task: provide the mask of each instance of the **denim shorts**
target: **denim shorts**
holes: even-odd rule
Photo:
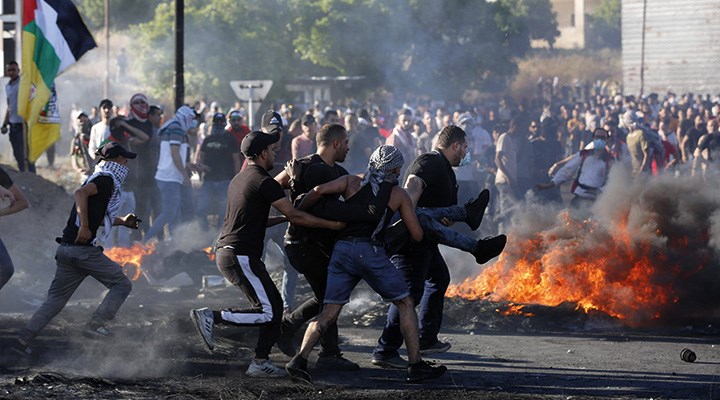
[[[328,269],[327,286],[325,294],[324,303],[329,304],[345,304],[349,302],[350,295],[361,279],[363,280],[386,301],[390,302],[399,300],[409,296],[408,286],[401,272],[390,262],[384,248],[380,245],[374,244],[367,238],[349,238],[340,240],[335,244]]]

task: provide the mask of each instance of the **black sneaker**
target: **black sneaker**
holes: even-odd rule
[[[91,322],[87,324],[83,332],[83,335],[89,338],[105,338],[112,337],[115,335],[103,325],[96,324]]]
[[[289,361],[285,366],[285,368],[288,374],[293,381],[300,382],[312,385],[312,378],[309,373],[307,368],[308,360],[303,358],[298,354]]]
[[[465,221],[472,230],[474,231],[478,229],[481,223],[490,198],[490,193],[488,189],[483,189],[477,198],[466,204],[465,203],[466,212],[467,216]]]
[[[433,345],[425,347],[421,346],[420,349],[420,354],[427,354],[442,353],[447,351],[451,348],[451,344],[447,342],[443,342],[438,340]]]
[[[408,362],[399,355],[389,356],[383,356],[379,354],[374,354],[373,358],[371,363],[376,366],[383,368],[394,369],[406,369],[408,366]]]
[[[315,366],[320,369],[340,371],[353,371],[361,369],[358,364],[347,359],[342,356],[342,352],[337,354],[329,355],[323,355],[319,356]]]
[[[443,365],[437,365],[433,362],[422,360],[413,364],[409,364],[407,368],[407,375],[406,382],[411,383],[417,382],[429,379],[433,379],[442,376],[448,369]]]
[[[281,350],[282,353],[289,357],[295,356],[297,351],[295,346],[293,343],[293,337],[285,334],[281,334],[278,338],[276,342],[277,347]]]
[[[10,348],[11,351],[16,354],[25,357],[29,357],[33,354],[33,350],[29,345],[28,341],[18,338],[13,343]]]
[[[473,254],[475,256],[477,264],[483,264],[495,257],[499,256],[502,252],[507,242],[507,237],[503,234],[496,236],[478,240],[476,248]]]

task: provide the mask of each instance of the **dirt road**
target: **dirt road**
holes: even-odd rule
[[[108,342],[87,340],[78,333],[94,307],[94,287],[85,290],[87,296],[69,305],[38,338],[35,357],[19,359],[3,351],[0,360],[0,399],[67,399],[90,398],[119,399],[393,399],[582,399],[587,398],[720,399],[720,349],[717,337],[690,332],[667,332],[663,335],[626,329],[601,332],[539,331],[526,332],[530,323],[522,320],[549,318],[541,315],[521,319],[511,328],[470,332],[452,323],[442,333],[453,346],[449,352],[428,357],[446,364],[450,371],[440,379],[418,385],[405,384],[403,371],[378,369],[370,364],[371,353],[383,322],[377,317],[366,327],[356,327],[368,317],[348,316],[341,321],[342,346],[346,356],[362,365],[361,371],[352,373],[322,371],[310,368],[316,382],[314,387],[293,383],[289,379],[257,380],[244,376],[254,343],[256,330],[230,327],[216,329],[217,349],[212,354],[204,350],[192,326],[188,315],[190,308],[204,305],[218,307],[240,297],[232,288],[197,298],[197,290],[160,293],[139,289],[129,298],[112,326],[117,336]],[[0,315],[0,345],[6,347],[16,331],[27,319],[34,306]],[[697,362],[689,363],[680,360],[680,351],[687,347],[697,352]],[[276,350],[271,356],[279,366],[289,359]]]

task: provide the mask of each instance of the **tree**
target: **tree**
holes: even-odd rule
[[[152,10],[164,0],[109,0],[110,16],[110,27],[113,29],[126,29],[129,25],[147,21],[151,19],[153,15],[147,11]],[[104,24],[104,0],[79,0],[77,6],[79,11],[83,17],[84,21],[90,30],[97,30],[103,28]]]
[[[621,0],[603,0],[599,5],[594,14],[586,16],[588,23],[588,47],[595,49],[606,48],[619,49],[621,46]]]
[[[240,79],[268,79],[279,80],[293,74],[295,57],[291,43],[289,27],[290,18],[282,0],[266,0],[262,2],[229,0],[216,0],[209,2],[201,0],[185,0],[185,76],[186,92],[197,97],[218,99],[228,104],[236,100],[229,86],[229,81]],[[173,85],[173,44],[174,8],[172,3],[163,3],[156,8],[154,18],[148,22],[130,27],[131,33],[137,37],[142,82],[152,96],[159,98],[170,98]]]
[[[511,57],[523,55],[529,47],[529,38],[504,2],[491,3],[469,0],[447,0],[441,2],[430,0],[295,0],[290,3],[296,16],[293,24],[298,35],[293,44],[301,57],[315,64],[333,68],[340,74],[365,75],[380,86],[399,94],[428,94],[443,98],[460,98],[466,89],[485,89],[503,87],[516,68]]]

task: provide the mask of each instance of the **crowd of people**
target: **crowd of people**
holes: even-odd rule
[[[244,309],[194,309],[190,314],[206,347],[214,349],[213,326],[223,324],[259,327],[258,343],[246,374],[257,377],[290,377],[309,382],[308,357],[318,341],[321,346],[316,368],[353,371],[360,367],[343,356],[338,341],[337,318],[360,279],[390,303],[386,324],[371,357],[373,365],[407,370],[409,382],[439,377],[447,368],[422,360],[422,355],[448,351],[452,344],[440,340],[445,295],[451,277],[438,245],[446,245],[472,254],[481,265],[502,253],[514,212],[525,200],[562,205],[571,196],[569,207],[584,209],[604,191],[612,165],[626,166],[639,182],[670,171],[675,175],[692,174],[705,178],[719,170],[714,151],[720,149],[718,126],[720,99],[689,94],[639,97],[608,93],[600,87],[577,98],[540,95],[517,103],[510,98],[469,106],[454,106],[427,101],[397,104],[349,101],[341,106],[316,104],[305,110],[282,103],[262,114],[260,131],[246,125],[246,112],[239,104],[225,112],[218,103],[180,106],[169,118],[141,92],[119,108],[109,99],[102,100],[90,115],[77,108],[72,113],[74,138],[70,157],[82,180],[56,253],[57,269],[47,299],[21,331],[13,349],[19,354],[31,354],[33,338],[60,312],[81,282],[90,275],[110,289],[83,332],[91,337],[112,336],[108,325],[130,292],[132,284],[100,246],[129,246],[132,242],[171,241],[178,225],[197,219],[202,229],[217,232],[216,263],[223,276],[245,294],[251,306]],[[284,247],[285,271],[280,291],[262,262],[266,235]],[[5,172],[0,169],[0,198],[12,204],[0,216],[26,209],[27,201]],[[298,274],[304,275],[314,294],[296,307],[294,287]],[[0,289],[11,277],[14,266],[0,240]],[[270,355],[273,345],[292,358],[284,369],[271,364]],[[4,123],[13,132],[23,128],[11,104]],[[300,348],[295,348],[295,334],[310,320]],[[14,152],[19,169],[31,171],[23,153]],[[7,65],[9,94],[18,64]],[[475,237],[488,209],[483,230],[496,236]],[[562,196],[559,185],[571,181],[570,195]],[[408,360],[397,350],[405,343]],[[466,226],[448,227],[462,221]]]

